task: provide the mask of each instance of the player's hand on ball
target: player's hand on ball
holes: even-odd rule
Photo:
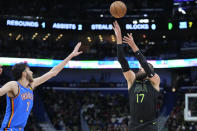
[[[78,42],[73,51],[71,54],[73,57],[77,56],[83,53],[82,51],[79,51],[79,49],[81,46],[81,42]]]
[[[132,34],[133,33],[128,34],[130,33],[127,33],[127,36],[124,36],[123,41],[124,43],[128,43],[130,45],[135,44],[134,41]]]
[[[1,64],[0,67],[0,75],[1,75],[3,70]]]

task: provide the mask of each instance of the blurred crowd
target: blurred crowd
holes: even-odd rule
[[[129,106],[127,97],[124,97],[126,96],[120,94],[116,94],[112,95],[108,94],[104,96],[103,94],[92,94],[88,96],[92,99],[87,99],[85,104],[83,106],[83,116],[89,126],[91,131],[95,130],[96,131],[104,131],[102,130],[111,131],[124,131],[128,130],[129,112]]]
[[[80,113],[81,105],[82,100],[78,94],[74,93],[69,93],[65,94],[64,92],[57,92],[53,90],[49,90],[48,92],[47,90],[43,92],[43,100],[48,114],[50,118],[52,123],[57,130],[76,131],[80,131],[81,127],[80,120]]]
[[[173,109],[169,117],[167,123],[166,121],[166,126],[168,130],[169,131],[196,131],[197,129],[197,122],[195,121],[186,121],[184,120],[184,116],[185,100],[185,92],[181,92],[177,93],[177,100],[176,104]],[[194,93],[194,90],[191,90],[187,93]]]
[[[110,93],[92,92],[69,92],[49,90],[44,90],[43,95],[45,106],[47,107],[47,111],[51,119],[53,124],[57,130],[76,131],[80,131],[81,127],[80,120],[83,119],[85,120],[90,130],[91,131],[128,131],[129,111],[129,107],[128,98],[127,94],[121,93],[116,94]],[[162,94],[158,100],[157,106],[158,112],[162,105]],[[82,118],[80,116],[80,111],[82,114]]]
[[[29,58],[35,58],[58,59],[64,59],[73,49],[76,42],[66,41],[65,40],[58,42],[49,41],[35,40],[2,40],[1,38],[0,43],[0,56],[8,57]],[[174,40],[176,41],[167,40],[163,40],[156,42],[153,43],[155,44],[149,44],[149,42],[141,42],[140,40],[136,40],[136,42],[147,59],[172,59],[191,58],[195,58],[196,56],[197,44],[196,45],[197,40],[196,39],[192,41],[194,42],[188,41],[182,41]],[[81,49],[84,53],[73,59],[84,60],[116,60],[116,55],[117,57],[115,43],[109,43],[111,42],[106,43],[94,42],[89,44],[86,42],[82,42],[84,43],[81,48]],[[131,60],[135,59],[132,50],[126,44],[124,49],[126,57]]]

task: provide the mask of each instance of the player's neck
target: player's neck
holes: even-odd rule
[[[30,82],[26,79],[23,79],[23,78],[17,81],[24,87],[28,87],[29,83]]]

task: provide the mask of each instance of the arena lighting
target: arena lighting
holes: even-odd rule
[[[186,14],[186,11],[182,9],[184,8],[180,7],[179,6],[178,11],[181,12],[179,13]]]
[[[156,43],[154,42],[148,42],[149,45],[154,45]]]
[[[100,42],[103,42],[103,38],[102,35],[99,35]]]
[[[145,14],[144,13],[144,17],[147,17],[149,15]]]
[[[103,17],[103,14],[101,14],[100,17]]]
[[[87,37],[88,42],[92,42],[91,37]]]
[[[49,33],[43,38],[44,42],[47,38],[48,40],[48,38],[50,35],[50,33]]]
[[[137,20],[135,20],[134,19],[133,24],[138,24]]]
[[[18,41],[21,36],[21,34],[20,34],[16,37],[16,41],[17,39]]]
[[[116,36],[112,35],[111,34],[112,42],[115,42],[115,37]]]
[[[139,23],[149,23],[149,19],[139,19]]]
[[[56,41],[60,40],[63,36],[63,34],[60,34],[56,39]],[[49,36],[52,34],[48,33],[48,37]]]
[[[173,25],[170,21],[168,24],[168,30],[172,30],[173,26]]]
[[[85,61],[87,60],[79,61],[74,61],[72,60],[63,68],[85,69],[121,69],[121,67],[118,61]],[[21,58],[14,58],[4,57],[0,57],[0,64],[4,66],[12,66],[17,63],[22,62],[27,62],[30,67],[53,67],[63,61],[61,60],[43,59],[39,59]],[[152,65],[153,63],[154,68],[172,68],[191,67],[197,67],[197,58],[193,58],[191,59],[183,59],[165,60],[148,60]],[[131,68],[139,68],[139,62],[136,60],[132,61],[128,61],[129,64]]]
[[[102,40],[103,40],[103,39],[102,35],[99,35],[99,39]]]
[[[38,33],[37,32],[32,36],[32,40],[33,40],[37,37]]]

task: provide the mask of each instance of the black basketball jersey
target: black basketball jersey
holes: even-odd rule
[[[132,86],[129,90],[129,96],[130,110],[130,114],[133,121],[140,122],[144,123],[142,122],[150,121],[156,119],[157,115],[156,105],[157,99],[157,95],[158,97],[159,92],[154,88],[149,80],[146,80],[142,82],[138,81],[135,81]]]

